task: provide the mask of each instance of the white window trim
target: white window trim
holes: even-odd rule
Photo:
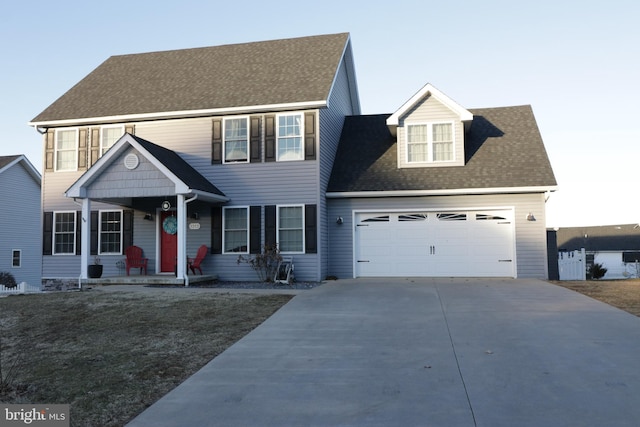
[[[76,228],[77,220],[77,211],[53,211],[52,238],[52,255],[65,256],[76,255],[76,235],[77,231]],[[56,219],[57,215],[62,214],[66,214],[68,213],[73,214],[73,225],[74,223],[73,232],[73,251],[69,252],[60,253],[56,252],[56,239],[57,235],[56,230]]]
[[[456,162],[456,129],[454,121],[431,121],[427,122],[411,122],[405,123],[404,141],[405,145],[405,163],[408,165],[433,164],[444,164]],[[450,124],[452,132],[452,160],[437,161],[433,159],[433,125],[437,125],[440,124]],[[410,126],[421,126],[426,124],[427,128],[427,161],[409,161],[409,143],[408,139],[409,129]]]
[[[249,254],[250,234],[250,210],[249,206],[224,206],[222,212],[222,254],[231,254],[235,255],[240,254]],[[243,252],[238,252],[226,251],[226,213],[226,209],[244,209],[246,212],[246,228],[247,234],[246,241],[246,245],[247,250]]]
[[[121,136],[125,134],[125,129],[124,125],[107,125],[105,126],[101,126],[100,129],[100,157],[104,154],[104,150],[105,148],[103,143],[104,141],[103,131],[106,129],[120,128],[121,132]]]
[[[12,268],[21,268],[22,266],[22,250],[20,249],[12,249],[11,254],[11,264]],[[14,255],[17,251],[18,255],[18,265],[14,265]]]
[[[292,112],[290,113],[282,113],[276,114],[275,123],[276,132],[276,136],[275,151],[276,161],[281,162],[300,161],[304,161],[305,157],[305,143],[304,112]],[[300,128],[301,150],[301,154],[300,158],[292,159],[279,159],[279,147],[281,138],[279,132],[280,129],[279,124],[279,118],[283,116],[300,116]]]
[[[111,209],[107,209],[105,210],[98,210],[98,253],[100,255],[122,255],[123,253],[123,210]],[[102,222],[101,218],[103,213],[107,212],[120,212],[120,250],[116,252],[102,252],[101,249],[102,245],[101,244],[103,230],[102,232]]]
[[[296,207],[301,209],[301,226],[302,234],[301,251],[281,251],[282,254],[304,254],[306,246],[305,237],[306,232],[305,227],[305,204],[285,204],[283,205],[276,205],[276,242],[279,249],[280,247],[280,233],[281,229],[280,224],[280,208],[291,207]]]
[[[230,164],[249,163],[250,153],[250,136],[251,130],[250,125],[249,116],[231,116],[227,117],[224,117],[222,121],[222,158],[224,164]],[[227,120],[232,120],[235,119],[245,119],[247,126],[246,147],[247,145],[247,156],[246,160],[240,161],[227,161],[226,156],[226,124]]]
[[[77,171],[78,155],[78,141],[79,129],[75,128],[63,128],[59,129],[56,129],[55,133],[54,150],[54,171],[59,172],[70,172]],[[74,140],[75,142],[75,148],[74,146],[75,154],[74,167],[70,169],[58,169],[58,162],[57,160],[59,151],[58,146],[58,136],[60,132],[67,132],[72,130],[75,134]],[[67,151],[72,151],[70,150],[64,150]]]

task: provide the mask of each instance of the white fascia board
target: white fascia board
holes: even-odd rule
[[[196,195],[198,196],[198,200],[204,200],[212,202],[221,202],[225,203],[229,201],[230,200],[228,197],[215,194],[211,193],[204,192],[199,190],[191,190],[186,194],[189,195]]]
[[[543,193],[557,190],[557,186],[541,186],[537,187],[514,187],[492,188],[464,189],[442,190],[411,190],[389,191],[368,191],[346,192],[327,192],[325,197],[334,199],[341,198],[372,198],[395,197],[433,196],[452,195],[467,195],[525,193]]]
[[[36,128],[41,127],[53,127],[100,123],[115,123],[135,121],[185,118],[189,118],[214,115],[223,115],[271,111],[295,110],[321,108],[326,107],[328,101],[324,100],[306,102],[275,104],[212,109],[194,110],[162,112],[158,113],[148,113],[124,115],[84,118],[70,119],[49,121],[29,122],[28,125]]]
[[[387,126],[398,126],[400,117],[401,117],[412,108],[425,96],[429,94],[434,97],[440,102],[456,113],[460,117],[461,121],[471,121],[474,115],[429,83],[428,83],[387,119]]]

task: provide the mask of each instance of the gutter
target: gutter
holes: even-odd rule
[[[432,196],[457,195],[471,195],[494,194],[534,193],[547,193],[557,191],[558,186],[533,186],[531,187],[505,187],[489,188],[441,190],[402,190],[380,191],[366,191],[326,192],[326,198],[338,199],[343,198],[372,198],[395,197]]]

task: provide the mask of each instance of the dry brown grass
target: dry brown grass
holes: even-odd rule
[[[579,281],[553,281],[552,283],[575,291],[623,310],[640,317],[640,279],[628,279],[626,280],[601,280]]]
[[[71,426],[121,426],[261,323],[290,299],[288,295],[224,294],[209,292],[154,292],[150,293],[85,291],[0,298],[0,336],[2,343],[0,361],[6,372],[11,365],[18,363],[17,375],[10,388],[0,393],[0,403],[28,403],[71,404]]]

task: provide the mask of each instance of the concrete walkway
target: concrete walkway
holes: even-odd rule
[[[300,294],[269,319],[131,422],[129,427],[155,426],[465,426],[536,426],[637,426],[640,421],[640,318],[543,281],[503,279],[370,279],[340,280]]]

